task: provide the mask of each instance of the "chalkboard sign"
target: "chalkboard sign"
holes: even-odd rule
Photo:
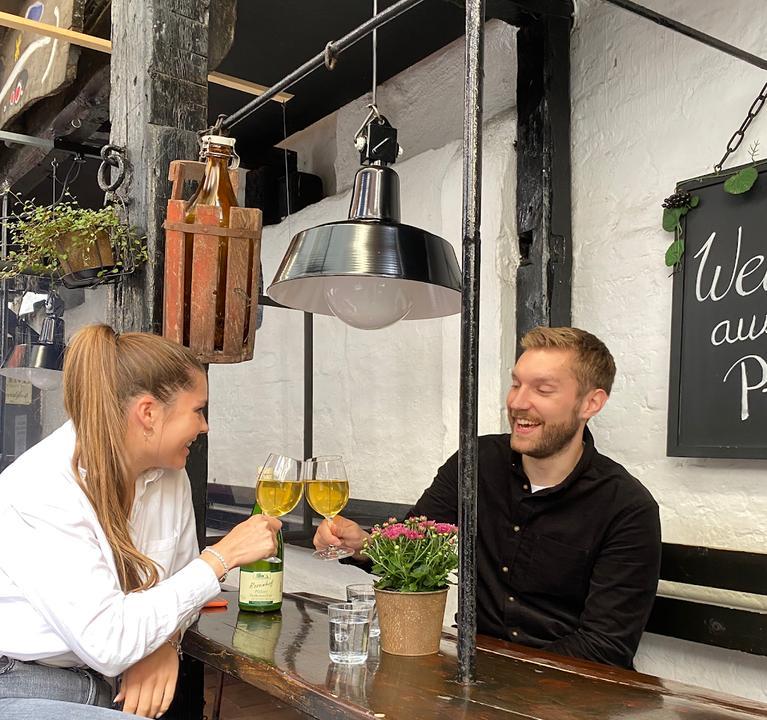
[[[753,458],[767,458],[767,162],[757,165],[759,176],[752,189],[741,195],[727,194],[723,188],[724,181],[741,168],[680,183],[677,187],[700,197],[700,204],[684,217],[685,250],[680,269],[674,274],[672,322],[669,415],[667,453],[672,456]]]

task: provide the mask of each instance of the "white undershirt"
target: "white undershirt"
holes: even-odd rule
[[[150,470],[138,478],[130,522],[131,535],[137,548],[159,564],[160,583],[147,591],[124,594],[120,587],[112,552],[91,505],[74,476],[70,463],[76,438],[72,424],[67,423],[24,454],[0,475],[0,654],[22,660],[37,660],[56,666],[86,665],[110,677],[117,675],[160,646],[178,630],[185,630],[203,605],[221,591],[211,566],[199,559],[189,481],[185,471]]]
[[[535,493],[541,490],[545,489],[551,486],[540,485],[536,485],[531,482],[530,487],[531,493]]]

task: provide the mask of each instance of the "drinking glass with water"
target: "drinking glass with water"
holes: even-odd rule
[[[368,652],[368,642],[371,612],[372,608],[370,603],[358,601],[354,603],[335,603],[328,605],[329,635],[329,655],[332,662],[348,664],[362,664],[367,660]]]
[[[375,592],[372,584],[351,584],[346,586],[346,598],[349,603],[366,602],[372,605],[371,613],[370,629],[369,633],[371,637],[376,637],[380,635],[380,630],[375,602]]]

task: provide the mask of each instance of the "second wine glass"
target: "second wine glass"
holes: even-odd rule
[[[270,454],[260,470],[256,486],[256,501],[263,514],[273,517],[280,517],[292,511],[301,499],[303,488],[300,471],[300,462],[293,458],[277,454]],[[278,563],[282,562],[279,557],[273,556],[264,560],[273,563]]]
[[[305,488],[306,498],[310,506],[332,526],[333,519],[347,504],[349,497],[349,485],[343,461],[340,456],[323,456],[305,460],[302,466],[302,476]],[[354,551],[348,547],[332,545],[313,553],[314,558],[326,560],[336,560],[353,555]]]

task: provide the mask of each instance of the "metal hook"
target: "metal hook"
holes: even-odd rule
[[[359,150],[363,149],[358,146],[360,140],[363,136],[363,133],[366,127],[374,120],[380,120],[381,116],[380,112],[374,103],[370,103],[366,107],[370,109],[358,130],[356,132],[353,137],[355,146]]]
[[[331,71],[335,68],[338,59],[338,55],[333,42],[329,41],[325,47],[324,54],[324,62],[327,69]]]

